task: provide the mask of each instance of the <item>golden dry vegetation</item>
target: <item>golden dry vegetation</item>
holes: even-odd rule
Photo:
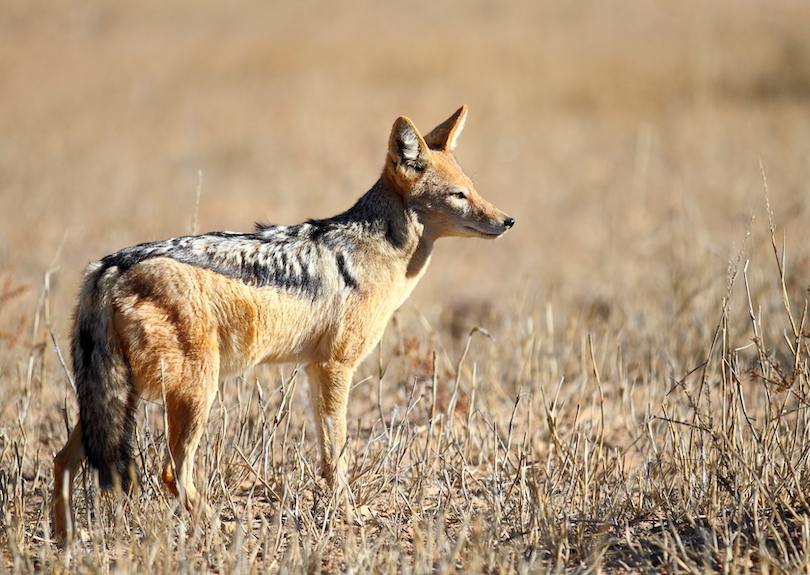
[[[390,3],[361,0],[335,3],[6,0],[0,14],[0,570],[119,573],[458,572],[806,572],[810,566],[808,363],[806,306],[810,273],[810,5],[800,0],[640,0]],[[518,220],[514,229],[499,241],[443,240],[424,280],[358,373],[350,406],[352,502],[337,503],[315,471],[318,457],[304,379],[293,367],[259,369],[223,384],[211,415],[197,481],[217,512],[214,521],[199,524],[178,508],[157,477],[164,450],[162,406],[145,404],[137,429],[142,488],[131,497],[100,494],[86,472],[76,480],[78,542],[61,551],[51,541],[48,502],[54,452],[61,448],[78,410],[57,350],[66,353],[69,321],[83,265],[127,245],[200,231],[250,228],[254,221],[288,223],[339,213],[372,185],[380,170],[391,122],[404,113],[426,131],[465,102],[471,109],[457,155],[483,195]]]

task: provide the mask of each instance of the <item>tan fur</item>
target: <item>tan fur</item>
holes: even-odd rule
[[[77,324],[88,306],[101,306],[109,321],[109,354],[120,354],[129,367],[133,386],[140,397],[165,400],[169,451],[162,477],[169,489],[193,512],[205,507],[193,482],[194,458],[220,377],[240,372],[256,364],[294,362],[306,364],[321,446],[323,473],[334,487],[336,478],[345,485],[345,461],[334,453],[342,450],[346,441],[346,408],[352,375],[358,364],[379,340],[390,316],[410,294],[427,266],[435,239],[445,236],[497,237],[512,225],[513,220],[480,197],[453,158],[452,149],[466,115],[466,106],[424,138],[406,117],[395,121],[378,194],[392,194],[391,204],[398,207],[389,217],[403,241],[398,247],[375,236],[353,238],[357,264],[353,269],[359,289],[337,289],[341,279],[333,268],[320,271],[325,295],[314,300],[280,288],[251,286],[238,279],[161,256],[138,263],[122,274],[115,266],[101,272],[96,263],[89,268],[85,286],[98,274],[103,303],[91,303],[86,286],[77,312]],[[84,457],[79,423],[54,461],[54,522],[57,539],[63,541],[71,535],[70,495],[72,479]]]

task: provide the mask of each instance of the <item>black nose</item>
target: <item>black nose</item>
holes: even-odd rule
[[[514,227],[513,226],[515,222],[514,218],[510,217],[508,217],[504,222],[504,224],[505,228],[510,229],[508,228]]]

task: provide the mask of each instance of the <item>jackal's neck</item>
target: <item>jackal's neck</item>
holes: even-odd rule
[[[419,277],[429,261],[433,246],[433,240],[425,237],[424,227],[415,211],[409,208],[400,194],[392,190],[380,179],[368,192],[361,197],[353,207],[335,219],[361,224],[370,235],[381,236],[390,247],[391,256],[406,262],[406,277]]]

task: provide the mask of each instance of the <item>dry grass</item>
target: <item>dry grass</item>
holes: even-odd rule
[[[345,5],[201,2],[49,2],[7,1],[0,14],[0,467],[0,569],[21,572],[582,572],[807,572],[810,545],[807,303],[810,280],[810,114],[810,10],[801,2],[618,2],[428,3],[403,7],[358,1]],[[77,479],[78,543],[62,552],[51,543],[47,499],[52,481],[51,455],[61,447],[77,414],[74,395],[55,349],[62,348],[83,263],[129,244],[187,233],[192,226],[196,191],[201,188],[200,229],[247,229],[254,220],[288,223],[333,214],[345,208],[377,178],[390,122],[405,112],[427,130],[464,102],[472,111],[458,153],[480,192],[517,219],[516,228],[496,243],[456,240],[442,242],[427,276],[356,376],[350,409],[352,501],[336,502],[314,470],[317,457],[305,379],[292,368],[262,368],[222,384],[199,456],[199,484],[218,512],[211,523],[197,524],[168,497],[157,476],[164,449],[162,407],[143,405],[138,431],[142,489],[131,498],[99,494],[87,473]]]

